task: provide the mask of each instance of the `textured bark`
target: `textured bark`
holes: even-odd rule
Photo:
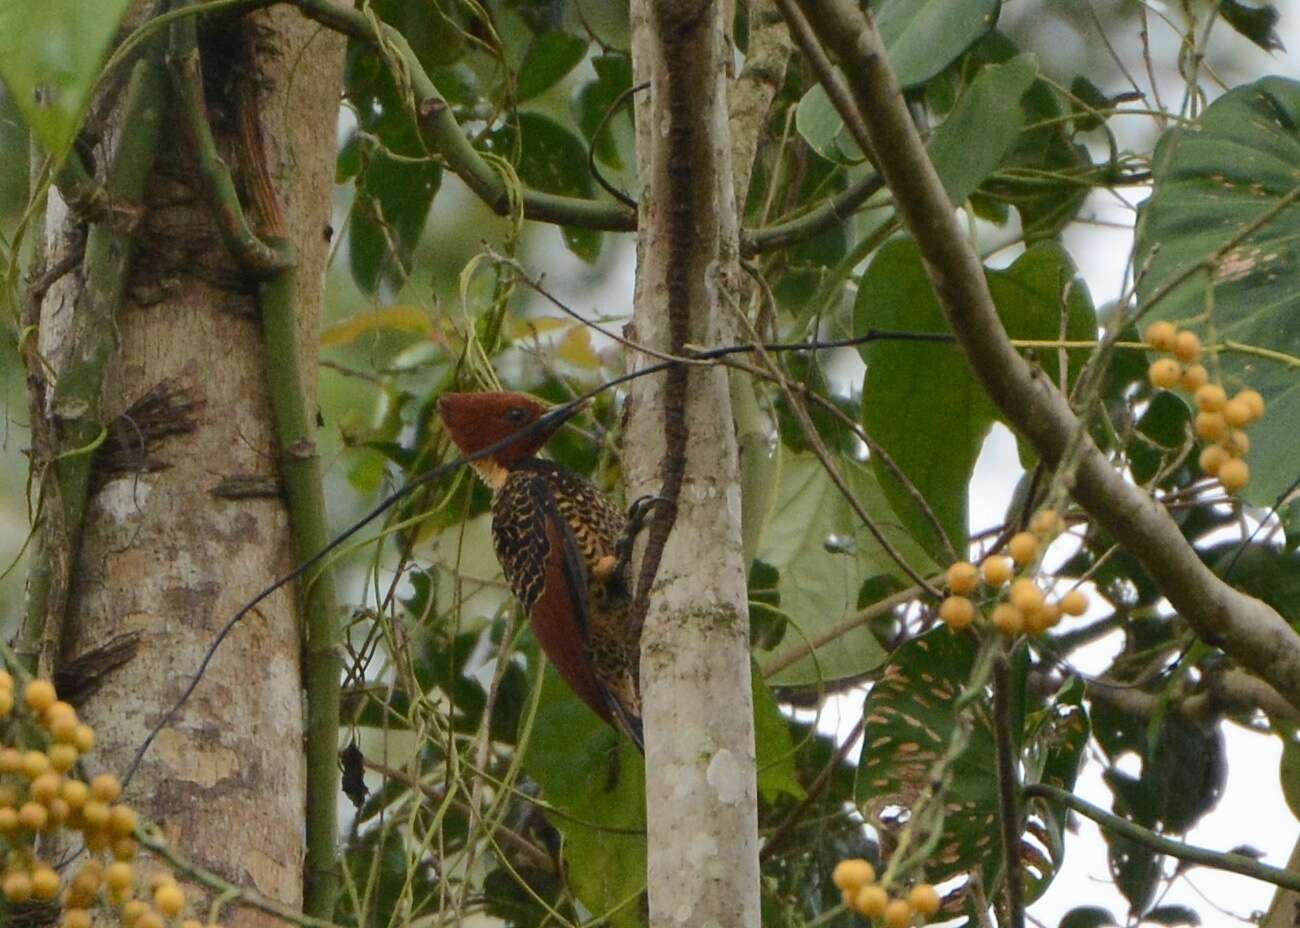
[[[243,275],[221,245],[173,114],[168,118],[137,234],[138,243],[101,402],[109,422],[165,382],[194,405],[191,430],[146,442],[149,467],[96,470],[79,552],[73,564],[67,610],[47,661],[88,678],[106,644],[134,637],[137,647],[128,660],[107,672],[78,708],[99,734],[93,767],[124,771],[148,733],[180,696],[225,622],[254,594],[293,566],[288,517],[280,497],[233,499],[213,492],[224,480],[276,476],[276,452],[260,346],[255,284]],[[125,793],[188,859],[295,908],[301,902],[304,788],[299,632],[293,591],[273,595],[226,638],[192,697],[156,738]],[[237,143],[240,112],[255,112],[274,193],[300,260],[298,303],[302,344],[316,345],[333,171],[343,41],[285,8],[207,24],[201,37],[211,121],[219,146],[247,195],[251,175],[247,145]],[[49,291],[41,308],[40,346],[58,378],[67,321],[76,301],[79,278],[73,274]],[[71,220],[53,194],[47,217],[47,252],[56,259],[72,236]],[[98,159],[109,159],[124,128],[110,116]],[[247,911],[222,918],[227,925],[271,924],[274,920]]]
[[[671,373],[637,380],[630,397],[625,455],[630,496],[659,492],[674,464],[684,464],[675,525],[663,549],[642,636],[642,695],[646,738],[650,919],[653,926],[758,926],[759,916],[755,778],[745,571],[741,548],[737,454],[725,373],[720,369],[690,369],[685,391],[685,433],[664,426],[672,394]],[[636,79],[653,81],[648,100],[637,107],[637,148],[642,182],[633,336],[661,350],[681,340],[716,344],[732,338],[730,301],[738,294],[737,231],[727,107],[727,65],[731,60],[721,3],[677,3],[640,0],[632,5]]]

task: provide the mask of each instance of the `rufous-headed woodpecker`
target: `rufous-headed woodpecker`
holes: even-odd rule
[[[605,721],[624,732],[643,750],[639,687],[639,632],[632,623],[628,571],[631,543],[654,499],[639,500],[626,515],[588,480],[536,454],[568,416],[531,397],[511,392],[447,393],[438,400],[438,412],[456,446],[467,458],[499,444],[503,445],[470,463],[493,492],[492,529],[495,550],[510,588],[523,606],[541,648],[568,685]]]

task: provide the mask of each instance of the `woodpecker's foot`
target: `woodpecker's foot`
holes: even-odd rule
[[[645,495],[635,500],[628,509],[626,525],[615,547],[616,562],[611,569],[611,575],[626,577],[636,539],[656,510],[661,508],[667,509],[673,506],[673,501],[661,496]]]

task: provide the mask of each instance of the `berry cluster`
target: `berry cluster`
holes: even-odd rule
[[[984,559],[978,568],[970,562],[960,561],[951,565],[947,573],[947,584],[950,594],[940,605],[939,615],[952,631],[960,631],[975,623],[978,611],[971,594],[976,593],[982,584],[999,598],[989,614],[989,620],[1003,635],[1039,634],[1057,625],[1063,615],[1080,616],[1086,612],[1088,605],[1086,594],[1079,590],[1072,590],[1056,601],[1049,601],[1029,574],[1041,555],[1043,539],[1049,540],[1061,531],[1061,521],[1055,510],[1045,509],[1035,514],[1030,524],[1030,530],[1017,533],[1006,547],[1010,556],[992,555]],[[1005,599],[1001,599],[1001,590],[1010,581],[1010,587]],[[1022,569],[1022,576],[1013,579],[1017,568]]]
[[[876,883],[875,870],[868,861],[861,859],[844,859],[837,864],[832,875],[835,886],[841,890],[845,906],[871,919],[880,919],[885,928],[905,928],[913,924],[920,924],[940,910],[942,901],[936,889],[930,884],[920,883],[913,886],[905,897],[892,897],[884,887]]]
[[[123,786],[114,774],[102,773],[88,780],[76,776],[73,769],[94,744],[94,730],[79,720],[73,706],[58,699],[52,683],[36,678],[25,685],[22,695],[26,718],[8,728],[13,741],[25,728],[26,742],[38,742],[40,746],[5,744],[0,750],[0,892],[10,904],[57,902],[62,891],[62,928],[92,928],[92,908],[102,902],[118,908],[124,928],[162,928],[184,911],[186,896],[169,870],[155,874],[150,889],[152,904],[135,897],[136,811],[119,801]],[[36,836],[62,829],[75,831],[81,835],[90,856],[66,882],[53,867],[36,856]],[[0,670],[0,718],[12,718],[16,704],[13,677]],[[198,921],[184,920],[179,928],[203,928]],[[111,858],[107,863],[93,854]]]
[[[1249,440],[1243,429],[1263,416],[1265,403],[1260,393],[1252,389],[1244,389],[1230,399],[1221,385],[1210,382],[1206,368],[1198,362],[1203,348],[1195,333],[1177,329],[1171,322],[1160,321],[1150,324],[1145,334],[1146,343],[1153,349],[1174,355],[1153,361],[1147,374],[1153,386],[1165,389],[1179,387],[1192,394],[1198,410],[1194,427],[1198,437],[1209,443],[1202,451],[1199,458],[1200,467],[1208,476],[1217,477],[1226,492],[1234,494],[1240,491],[1249,481],[1249,467],[1243,459],[1249,448]]]

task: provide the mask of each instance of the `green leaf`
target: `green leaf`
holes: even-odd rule
[[[1241,494],[1254,505],[1269,505],[1295,478],[1295,435],[1300,432],[1300,327],[1292,323],[1300,313],[1300,293],[1289,270],[1300,264],[1300,204],[1279,209],[1282,198],[1294,195],[1300,184],[1300,82],[1272,77],[1230,91],[1211,104],[1197,125],[1164,133],[1153,156],[1155,191],[1143,206],[1137,229],[1135,267],[1143,268],[1138,287],[1139,304],[1149,319],[1173,319],[1207,336],[1205,313],[1212,312],[1213,333],[1221,347],[1228,340],[1246,348],[1216,353],[1229,392],[1249,386],[1259,391],[1268,403],[1264,418],[1250,428],[1252,479]],[[1203,270],[1203,263],[1240,237],[1215,263],[1212,274]],[[1262,227],[1246,235],[1248,227],[1264,219]]]
[[[1191,415],[1187,404],[1173,393],[1161,390],[1157,392],[1138,422],[1137,430],[1141,437],[1135,437],[1129,447],[1129,460],[1134,479],[1141,485],[1151,480],[1165,462],[1167,455],[1185,444],[1190,434]]]
[[[518,72],[518,81],[516,89],[516,102],[524,102],[540,95],[560,81],[585,57],[589,42],[581,37],[562,31],[549,31],[537,34],[532,38]]]
[[[857,164],[863,161],[863,154],[849,132],[821,84],[817,83],[812,86],[799,101],[796,111],[796,128],[805,141],[820,155],[828,161],[838,164]]]
[[[782,794],[802,800],[806,794],[797,776],[794,746],[787,720],[781,713],[772,692],[764,682],[759,666],[753,665],[751,679],[753,698],[757,767],[757,787],[760,795],[766,802],[775,802]]]
[[[774,660],[778,662],[806,648],[808,643],[835,630],[856,612],[858,589],[866,578],[880,574],[900,574],[900,569],[866,531],[812,453],[790,454],[782,449],[779,490],[759,548],[759,557],[780,571],[779,588],[783,612],[791,618],[784,640],[786,647]],[[768,679],[784,685],[810,684],[862,674],[880,665],[886,657],[882,647],[866,627],[860,625],[816,648],[816,659],[804,657]],[[933,570],[933,564],[892,518],[878,483],[865,466],[842,456],[837,462],[862,505],[914,568],[923,573]]]
[[[38,4],[25,0],[0,0],[0,73],[30,130],[57,163],[61,161],[76,135],[92,89],[110,43],[129,5],[128,0],[106,0],[89,4],[73,0],[47,0]]]
[[[1173,904],[1168,904],[1152,908],[1142,915],[1142,921],[1169,926],[1178,926],[1187,925],[1198,926],[1202,923],[1199,914],[1194,910],[1185,906]]]
[[[925,498],[958,552],[966,545],[969,482],[985,436],[997,413],[955,345],[901,340],[877,340],[861,349],[867,369],[864,385],[863,422],[866,430],[886,451]],[[1032,247],[1008,269],[986,272],[990,289],[1007,332],[1014,339],[1053,340],[1059,338],[1062,312],[1066,314],[1066,337],[1074,341],[1095,338],[1096,326],[1091,300],[1066,252],[1057,245],[1045,243]],[[929,332],[948,331],[914,242],[901,239],[882,247],[861,281],[855,309],[854,332],[861,334],[871,328]],[[878,458],[871,463],[891,505],[910,532],[934,557],[941,558],[939,539],[909,494]],[[1087,357],[1085,349],[1067,351],[1066,374],[1073,383]],[[1059,378],[1057,351],[1043,351],[1039,356],[1053,382]]]
[[[905,89],[920,85],[944,69],[996,25],[1000,9],[1000,0],[879,0],[872,4],[872,10],[901,86]]]
[[[598,78],[584,85],[575,97],[573,107],[578,124],[589,145],[593,146],[597,160],[613,169],[620,170],[625,166],[612,130],[619,123],[630,130],[632,106],[626,100],[623,112],[610,116],[603,131],[597,136],[596,131],[608,111],[625,91],[631,87],[632,74],[630,58],[626,54],[612,53],[592,58],[592,63]]]
[[[377,152],[360,176],[349,225],[349,261],[354,280],[365,293],[374,294],[382,280],[399,285],[409,274],[414,251],[420,240],[428,214],[441,183],[442,167],[434,162],[415,163],[395,159],[383,152]]]
[[[1277,9],[1271,3],[1260,6],[1251,6],[1236,0],[1219,0],[1219,15],[1235,30],[1265,51],[1286,50],[1275,28],[1280,15]]]
[[[608,923],[616,928],[637,928],[641,925],[639,897],[645,883],[645,832],[644,763],[635,746],[604,723],[568,689],[552,666],[547,666],[534,727],[523,762],[526,773],[541,785],[544,799],[563,814],[552,817],[552,824],[563,832],[565,868],[574,894],[596,917],[608,916]]]
[[[1104,926],[1117,926],[1114,916],[1109,911],[1099,907],[1091,906],[1075,907],[1064,915],[1057,928],[1104,928]]]
[[[986,66],[962,94],[945,120],[935,131],[928,144],[929,153],[953,204],[961,204],[1002,162],[1018,141],[1025,124],[1024,111],[1019,100],[1037,79],[1038,69],[1036,56],[1023,53],[1003,64]]]
[[[1284,530],[1285,546],[1288,551],[1300,548],[1300,498],[1296,498],[1281,507],[1278,514]]]

